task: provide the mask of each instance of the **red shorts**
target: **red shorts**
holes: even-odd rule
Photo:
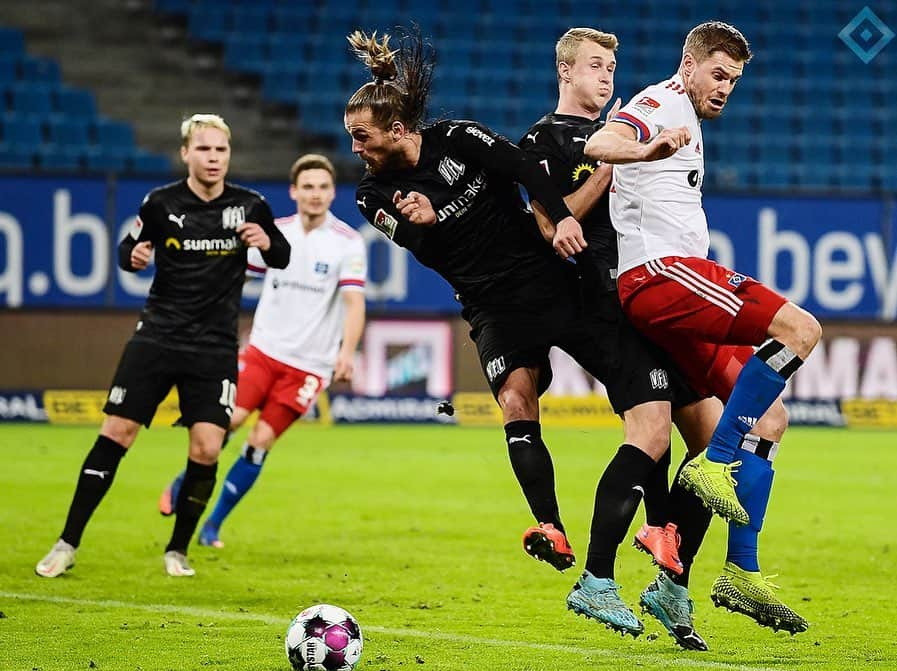
[[[240,354],[236,401],[236,406],[250,411],[260,409],[260,418],[271,426],[276,436],[280,436],[293,422],[307,412],[319,393],[325,386],[322,378],[280,362],[266,355],[256,348],[250,345]]]
[[[636,328],[669,352],[696,391],[727,400],[742,366],[753,354],[753,347],[762,344],[767,338],[768,329],[775,315],[788,300],[752,278],[728,269],[710,260],[694,257],[664,257],[627,271],[618,278],[618,289],[622,306]]]

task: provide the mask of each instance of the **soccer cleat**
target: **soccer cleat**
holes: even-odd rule
[[[167,574],[173,577],[190,577],[195,575],[195,570],[191,567],[185,554],[171,549],[164,554],[164,563]]]
[[[175,478],[163,491],[160,496],[158,503],[159,512],[164,516],[169,516],[176,513],[176,503],[180,488],[184,478],[184,473],[182,470]]]
[[[681,540],[677,530],[677,525],[669,522],[665,527],[653,526],[644,523],[633,539],[633,546],[642,551],[651,555],[655,564],[669,570],[678,575],[682,574],[684,569],[678,555],[678,548]]]
[[[53,578],[62,574],[74,566],[76,548],[61,539],[59,539],[49,552],[35,567],[35,573],[40,576],[48,578]]]
[[[203,546],[207,546],[217,548],[224,548],[224,543],[219,538],[219,529],[206,520],[200,531],[198,538],[198,543]]]
[[[559,571],[563,571],[575,565],[575,557],[566,537],[563,532],[558,529],[551,523],[540,523],[539,525],[528,528],[523,535],[523,546],[526,552],[538,560],[546,561]]]
[[[687,588],[674,583],[666,573],[660,571],[657,577],[641,594],[640,603],[643,612],[646,612],[658,619],[674,639],[683,649],[705,651],[709,648],[706,643],[695,630],[692,618],[694,607],[693,601],[689,598]]]
[[[758,572],[745,571],[731,562],[726,562],[723,574],[714,582],[711,592],[711,599],[717,607],[722,606],[731,611],[742,613],[753,619],[762,626],[769,627],[776,631],[782,629],[794,634],[806,631],[809,626],[808,622],[780,600],[773,590],[779,588]]]
[[[689,462],[682,469],[679,476],[679,483],[686,489],[696,494],[709,509],[726,520],[742,526],[748,524],[750,520],[749,515],[738,500],[735,490],[737,483],[731,474],[741,465],[740,461],[724,464],[708,460],[705,452]]]
[[[635,638],[644,631],[644,625],[626,605],[618,595],[619,586],[612,579],[598,578],[585,570],[566,598],[567,608],[578,614],[604,623],[607,628],[619,632],[623,635],[630,634]]]

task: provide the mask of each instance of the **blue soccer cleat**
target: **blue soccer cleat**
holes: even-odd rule
[[[641,594],[640,603],[643,611],[648,613],[660,621],[679,645],[685,649],[703,651],[708,649],[706,642],[696,633],[692,619],[694,606],[686,587],[675,584],[667,574],[661,571],[655,579]]]
[[[612,579],[598,578],[585,570],[566,598],[567,607],[575,613],[604,623],[606,627],[625,635],[630,634],[635,638],[643,632],[645,626],[626,605],[618,595],[619,586]]]

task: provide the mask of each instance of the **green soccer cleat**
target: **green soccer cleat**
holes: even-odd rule
[[[726,520],[742,526],[748,524],[750,520],[749,515],[738,500],[735,490],[737,483],[731,474],[741,465],[740,461],[725,464],[709,461],[705,452],[686,464],[682,469],[679,476],[679,483],[686,489],[693,492],[712,511]]]
[[[744,614],[753,619],[759,624],[777,631],[781,629],[793,634],[808,630],[809,623],[780,600],[773,590],[779,587],[771,583],[758,572],[745,571],[731,562],[726,562],[723,574],[714,582],[711,592],[711,599],[717,607],[722,606],[731,611]]]
[[[655,579],[641,594],[640,603],[641,609],[658,619],[677,643],[684,649],[702,651],[708,650],[707,644],[695,630],[692,618],[694,607],[693,601],[689,597],[687,588],[676,584],[672,580],[665,572],[661,571]]]
[[[575,613],[602,622],[606,627],[624,635],[631,634],[634,638],[643,632],[644,627],[642,623],[620,598],[618,592],[619,586],[612,579],[598,578],[585,570],[566,598],[567,607]]]

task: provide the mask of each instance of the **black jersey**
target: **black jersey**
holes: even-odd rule
[[[246,221],[261,225],[272,241],[269,250],[262,253],[267,265],[276,268],[286,267],[290,254],[289,244],[275,225],[270,207],[259,193],[226,183],[223,193],[212,201],[201,200],[183,180],[151,191],[144,200],[133,228],[119,246],[119,266],[131,272],[130,254],[136,244],[145,241],[152,241],[155,258],[155,274],[134,338],[179,349],[204,350],[211,348],[235,349],[237,345],[237,327],[240,302],[247,264],[247,251],[235,229]]]
[[[603,126],[602,121],[571,115],[551,113],[546,115],[531,127],[520,141],[520,147],[540,164],[563,195],[567,195],[577,190],[597,168],[598,162],[584,155],[584,148],[589,137]],[[604,279],[609,279],[611,269],[615,272],[618,261],[616,234],[609,217],[609,189],[580,222],[588,246],[584,253],[577,256],[577,261],[589,261]]]
[[[569,216],[569,209],[536,164],[528,160],[518,147],[480,124],[470,121],[442,121],[422,130],[420,154],[417,166],[380,174],[367,173],[358,186],[356,199],[359,209],[369,222],[397,244],[411,251],[420,262],[440,273],[452,286],[465,306],[494,307],[546,304],[560,291],[567,291],[567,272],[549,245],[540,238],[535,220],[521,197],[518,182],[524,185],[532,198],[542,204],[554,222]],[[412,224],[399,213],[392,200],[396,190],[404,195],[413,190],[428,196],[438,219],[432,227]]]

